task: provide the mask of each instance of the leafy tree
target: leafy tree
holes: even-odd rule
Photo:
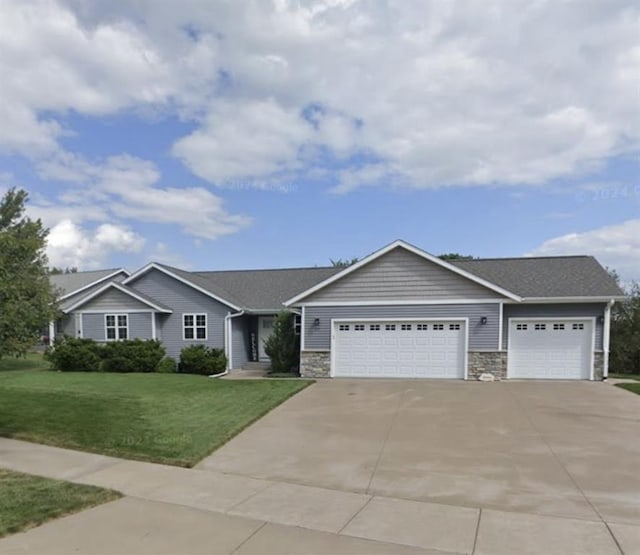
[[[41,331],[45,325],[56,317],[55,296],[48,279],[47,259],[45,253],[46,240],[48,232],[39,219],[34,221],[24,215],[25,205],[28,198],[27,192],[23,190],[10,189],[0,201],[0,357],[8,355],[22,355],[39,340]]]
[[[275,373],[296,373],[299,369],[300,339],[295,330],[294,323],[294,316],[291,312],[281,311],[274,322],[272,332],[269,337],[265,342],[265,353],[270,357],[271,363],[271,371]]]
[[[465,255],[457,253],[445,253],[440,255],[437,257],[443,260],[472,260],[476,257],[474,257],[470,255]]]
[[[340,258],[335,260],[334,259],[330,259],[331,265],[333,267],[345,268],[350,266],[358,262],[360,260],[356,257],[352,257],[351,259],[344,259]]]
[[[49,270],[49,274],[51,275],[70,274],[79,272],[77,267],[64,267],[66,268],[58,267],[51,267]]]
[[[634,281],[627,292],[628,296],[624,301],[618,302],[613,306],[611,317],[610,369],[614,373],[629,373],[640,374],[640,284]]]

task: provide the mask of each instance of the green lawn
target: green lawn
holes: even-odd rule
[[[0,537],[33,527],[55,518],[119,498],[120,493],[91,486],[82,485],[24,474],[0,469]]]
[[[609,374],[610,379],[611,378],[622,379],[626,379],[640,381],[640,375],[638,374],[623,374],[615,373],[613,374]]]
[[[40,370],[49,368],[49,363],[45,361],[42,355],[37,353],[28,353],[23,357],[7,357],[0,359],[0,372],[4,371],[27,370]]]
[[[640,382],[636,383],[622,383],[616,384],[616,386],[627,390],[637,394],[640,395]]]
[[[0,436],[134,459],[184,466],[191,466],[279,404],[313,382],[302,380],[223,380],[191,375],[158,374],[63,373],[47,371],[26,371],[0,372]]]

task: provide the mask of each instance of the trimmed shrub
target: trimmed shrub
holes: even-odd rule
[[[165,350],[161,342],[154,340],[145,340],[135,339],[131,340],[115,341],[106,343],[102,348],[102,370],[106,372],[115,372],[130,373],[134,372],[143,373],[155,372],[158,365],[165,355]]]
[[[160,361],[156,367],[156,372],[161,373],[173,373],[177,372],[177,364],[174,358],[170,357],[163,357]]]
[[[271,363],[271,373],[297,374],[299,370],[300,354],[300,337],[296,334],[294,324],[294,316],[291,312],[282,311],[275,320],[272,332],[265,344],[265,353],[270,357]]]
[[[209,375],[221,373],[226,370],[227,363],[227,359],[222,349],[209,348],[204,345],[192,345],[182,349],[180,354],[179,373]]]
[[[44,356],[51,364],[53,370],[64,372],[96,372],[101,370],[101,346],[91,339],[81,339],[66,337],[55,341],[55,349],[48,349]]]

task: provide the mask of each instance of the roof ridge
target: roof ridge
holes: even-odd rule
[[[538,256],[506,257],[496,257],[482,258],[462,259],[458,259],[448,260],[446,261],[452,263],[463,262],[474,262],[489,261],[512,260],[530,260],[553,259],[585,258],[595,258],[591,255],[556,255],[554,256]]]
[[[304,267],[296,267],[274,268],[241,269],[235,270],[231,269],[223,270],[197,270],[190,272],[195,274],[208,273],[220,273],[243,272],[254,272],[277,271],[300,270],[334,269],[337,271],[343,269],[338,267],[330,266],[306,266]]]

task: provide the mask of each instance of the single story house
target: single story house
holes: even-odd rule
[[[301,375],[312,377],[377,377],[475,379],[486,373],[497,379],[513,378],[598,380],[607,377],[611,306],[624,295],[607,271],[593,257],[584,256],[443,260],[399,239],[346,268],[326,267],[254,270],[191,272],[153,262],[132,273],[119,269],[52,276],[53,283],[60,289],[63,317],[50,332],[105,341],[133,338],[162,340],[169,356],[178,358],[181,348],[195,343],[225,349],[231,370],[241,369],[252,361],[269,361],[263,349],[277,313],[284,309],[295,312],[301,340]]]

